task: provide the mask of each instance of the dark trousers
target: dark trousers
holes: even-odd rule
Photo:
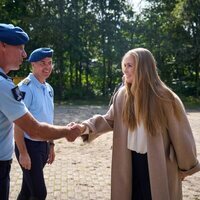
[[[10,181],[10,172],[12,160],[7,160],[9,161],[0,161],[0,200],[8,200],[9,198]]]
[[[49,152],[49,146],[47,142],[34,141],[28,140],[30,139],[25,139],[27,150],[31,159],[31,170],[27,170],[22,167],[23,174],[22,185],[21,190],[18,196],[17,200],[27,200],[31,199],[40,200],[45,200],[47,193],[45,182],[44,178],[43,169],[47,161]],[[16,156],[19,162],[19,152],[17,147],[15,144],[15,150]]]
[[[148,165],[147,154],[140,154],[134,151],[132,151],[132,200],[151,200],[151,193],[149,176]]]

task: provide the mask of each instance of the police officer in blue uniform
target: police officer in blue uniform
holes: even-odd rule
[[[14,146],[13,137],[13,122],[16,124],[18,129],[22,129],[24,132],[28,133],[31,138],[46,140],[50,140],[65,137],[69,141],[74,141],[76,137],[80,135],[80,131],[78,128],[74,129],[70,128],[70,126],[56,126],[48,124],[44,122],[38,122],[30,113],[22,101],[23,94],[22,94],[17,86],[15,86],[11,79],[7,75],[8,72],[12,70],[18,70],[23,61],[27,57],[26,53],[24,49],[24,45],[28,42],[29,36],[20,27],[14,26],[10,24],[6,24],[0,23],[0,89],[1,93],[0,98],[0,200],[9,200],[9,192],[10,178],[9,176]]]
[[[43,169],[46,163],[50,164],[54,161],[55,155],[54,149],[54,145],[53,141],[48,142],[44,141],[31,139],[29,135],[21,131],[15,131],[16,149],[15,147],[16,156],[22,168],[23,173],[23,177],[21,190],[18,196],[17,200],[21,200],[34,199],[43,200],[46,198],[47,192],[44,178]],[[53,66],[52,62],[53,50],[49,48],[40,48],[33,51],[28,59],[32,66],[32,72],[23,80],[18,84],[20,90],[23,94],[23,100],[26,106],[31,113],[38,121],[53,124],[54,112],[53,93],[54,95],[53,88],[46,81],[52,72]]]

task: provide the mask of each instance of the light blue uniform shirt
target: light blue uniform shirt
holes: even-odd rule
[[[15,99],[11,89],[13,89],[15,86],[11,79],[0,76],[0,160],[3,161],[12,159],[14,148],[13,126],[13,121],[21,117],[26,113],[28,112],[27,108],[26,107],[22,101],[18,101]],[[0,68],[0,72],[5,73],[2,68]]]
[[[25,104],[28,109],[31,113],[37,120],[41,122],[45,122],[51,124],[53,124],[54,114],[54,109],[53,96],[54,96],[53,92],[53,88],[46,82],[44,84],[40,83],[32,73],[30,73],[29,76],[18,84],[20,91],[25,92],[24,101]],[[38,141],[39,140],[32,139],[25,133],[24,135],[25,137],[34,141]]]

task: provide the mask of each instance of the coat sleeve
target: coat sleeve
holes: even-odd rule
[[[82,124],[83,124],[89,127],[89,135],[87,136],[83,135],[83,140],[89,142],[90,142],[95,139],[102,134],[113,130],[113,125],[114,119],[113,121],[114,111],[113,106],[112,104],[110,108],[105,115],[95,115],[91,118],[82,122]]]
[[[167,114],[168,131],[171,142],[175,152],[178,166],[180,171],[187,176],[187,175],[191,175],[196,172],[200,170],[200,165],[198,160],[197,159],[196,147],[190,124],[188,119],[183,105],[180,99],[176,96],[175,99],[181,113],[180,119],[177,118],[174,112],[172,105],[168,105],[166,109],[165,110]]]

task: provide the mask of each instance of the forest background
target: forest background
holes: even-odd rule
[[[190,99],[199,103],[200,87],[200,82],[199,78],[200,72],[200,0],[149,0],[140,0],[144,6],[139,10],[133,9],[134,1],[120,0],[0,0],[0,23],[11,23],[21,27],[30,35],[30,40],[26,46],[26,50],[28,55],[35,49],[41,47],[50,47],[54,49],[54,71],[48,81],[53,87],[55,92],[55,99],[58,101],[66,101],[76,99],[88,100],[91,99],[109,99],[116,85],[121,82],[121,60],[124,53],[133,48],[140,47],[144,47],[150,50],[155,56],[160,76],[165,83],[183,98]],[[17,77],[25,77],[30,71],[30,64],[25,61],[20,70],[16,72],[12,72],[10,76]]]

